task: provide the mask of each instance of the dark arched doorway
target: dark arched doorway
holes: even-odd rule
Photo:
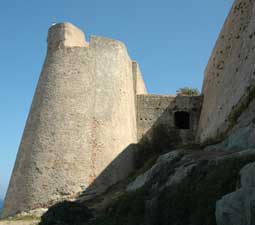
[[[190,129],[190,114],[188,112],[182,111],[177,111],[179,112],[175,112],[174,117],[174,123],[176,128],[179,129]]]

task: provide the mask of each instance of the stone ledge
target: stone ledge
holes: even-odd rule
[[[38,220],[29,219],[19,220],[12,219],[8,220],[0,220],[0,225],[38,225],[40,221]]]

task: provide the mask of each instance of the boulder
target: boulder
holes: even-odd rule
[[[57,203],[57,204],[49,208],[49,210],[41,217],[41,221],[38,225],[70,225],[81,224],[85,223],[90,220],[93,216],[92,212],[85,205],[81,203],[77,202],[64,201],[64,202]]]
[[[144,173],[138,176],[133,182],[128,185],[126,190],[129,191],[133,191],[138,189],[142,187],[156,176],[163,169],[161,168],[167,164],[171,163],[176,160],[181,158],[183,154],[183,152],[179,150],[175,150],[177,151],[172,151],[163,155],[159,156],[155,164],[148,170]]]
[[[255,188],[255,163],[249,163],[251,164],[247,164],[245,167],[244,166],[240,172],[241,178],[241,186],[244,187],[248,187]]]
[[[255,223],[255,188],[242,188],[234,192],[224,196],[221,200],[216,203],[216,220],[218,225],[254,225]]]
[[[250,163],[241,169],[240,173],[241,179],[241,188],[238,190],[222,197],[216,204],[216,211],[215,213],[216,217],[217,225],[255,225],[255,163]]]

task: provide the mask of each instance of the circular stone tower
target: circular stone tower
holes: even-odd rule
[[[127,175],[132,169],[132,155],[128,154],[124,161],[116,160],[131,143],[136,142],[135,99],[133,83],[132,64],[125,47],[122,43],[114,40],[98,37],[91,37],[89,45],[85,40],[84,34],[77,28],[69,23],[61,23],[50,27],[48,35],[48,49],[46,58],[36,90],[16,160],[4,205],[2,216],[7,217],[23,211],[47,207],[60,200],[73,198],[86,189],[93,186],[96,182],[96,190],[100,192]]]

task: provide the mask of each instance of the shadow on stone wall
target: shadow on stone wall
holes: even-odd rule
[[[112,185],[125,181],[130,175],[134,174],[142,168],[150,161],[153,163],[159,155],[179,147],[183,147],[189,145],[189,147],[196,145],[195,140],[196,130],[192,129],[187,130],[177,129],[173,125],[171,116],[173,116],[172,109],[173,110],[175,102],[170,104],[156,121],[154,124],[139,141],[138,143],[134,144],[133,143],[126,147],[104,170],[84,192],[77,198],[79,202],[85,202],[94,199],[108,191]],[[61,202],[50,207],[50,210],[55,210],[57,206],[61,206]],[[193,108],[188,111],[193,116],[192,111],[194,109],[199,116],[200,109],[195,109]],[[176,109],[176,111],[184,109]],[[190,127],[196,127],[195,125]],[[63,204],[67,204],[64,201]]]
[[[144,135],[137,144],[131,144],[124,149],[104,170],[94,181],[81,195],[81,199],[89,199],[101,194],[106,191],[109,184],[113,185],[119,181],[126,178],[131,174],[143,167],[148,160],[172,149],[188,145],[196,145],[195,139],[197,124],[192,124],[190,129],[178,129],[174,126],[173,119],[174,114],[173,108],[177,111],[186,111],[190,114],[191,123],[197,123],[200,113],[201,105],[189,109],[180,107],[179,108],[175,100],[169,104],[169,105],[148,131]],[[178,103],[178,99],[190,97],[177,96],[176,98]]]

